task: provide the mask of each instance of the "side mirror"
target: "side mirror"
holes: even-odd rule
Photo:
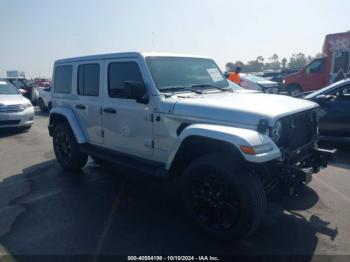
[[[146,88],[143,82],[139,81],[127,81],[125,82],[124,83],[124,95],[126,98],[133,99],[140,103],[147,104],[149,99],[148,100]]]
[[[330,101],[335,99],[335,97],[331,95],[319,95],[317,96],[316,97],[316,102],[321,104],[325,102]]]
[[[27,91],[23,89],[20,88],[19,90],[20,94],[24,95],[25,93],[26,95]]]

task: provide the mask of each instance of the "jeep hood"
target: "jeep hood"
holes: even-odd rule
[[[284,116],[293,114],[299,112],[318,107],[319,106],[315,103],[301,99],[280,95],[251,92],[237,91],[232,93],[225,92],[206,94],[188,97],[179,97],[173,111],[174,115],[179,115],[188,117],[205,119],[223,122],[239,123],[243,125],[257,125],[261,119],[267,119],[270,125],[273,125],[276,120]]]

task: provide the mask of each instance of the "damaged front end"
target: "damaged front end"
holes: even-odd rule
[[[328,150],[319,148],[317,144],[318,138],[318,116],[314,110],[308,111],[289,116],[281,120],[283,132],[280,139],[277,144],[280,149],[282,155],[281,159],[267,163],[255,170],[262,178],[267,193],[279,184],[289,194],[293,194],[296,188],[301,185],[305,185],[311,182],[312,178],[312,174],[317,173],[323,168],[327,167],[328,162],[334,161],[337,149]]]

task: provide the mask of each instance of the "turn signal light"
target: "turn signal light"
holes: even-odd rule
[[[240,146],[240,148],[242,151],[243,152],[246,154],[253,155],[257,154],[256,153],[253,147],[249,146]]]

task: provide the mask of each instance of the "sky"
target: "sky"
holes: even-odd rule
[[[350,0],[244,0],[240,1],[232,0],[66,0],[0,0],[0,76],[4,76],[7,70],[18,70],[25,71],[27,77],[51,77],[53,64],[56,59],[85,55],[131,51],[151,51],[203,55],[213,57],[222,69],[226,62],[240,60],[245,62],[261,55],[267,58],[276,53],[280,58],[285,57],[289,58],[293,53],[302,52],[308,55],[320,53],[325,34],[350,31]]]

